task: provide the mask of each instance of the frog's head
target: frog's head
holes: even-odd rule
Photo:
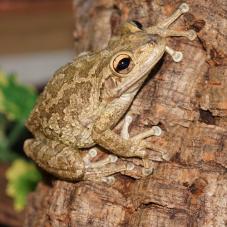
[[[114,53],[110,62],[110,68],[114,77],[116,77],[118,82],[114,90],[114,94],[117,96],[130,92],[137,91],[146,78],[150,71],[163,55],[165,51],[170,54],[175,62],[181,61],[182,57],[182,53],[169,48],[166,44],[166,37],[175,36],[184,36],[192,40],[196,37],[196,33],[192,30],[186,31],[176,31],[168,29],[169,25],[173,23],[180,15],[188,11],[188,5],[183,2],[174,14],[155,26],[145,28],[137,21],[126,22],[121,29],[120,35],[112,38],[109,43],[108,48],[111,53]]]

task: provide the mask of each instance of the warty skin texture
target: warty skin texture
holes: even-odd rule
[[[43,168],[49,172],[61,178],[71,180],[86,179],[86,171],[90,168],[96,174],[89,180],[95,180],[129,169],[126,164],[119,165],[110,160],[109,170],[101,171],[102,167],[107,166],[100,164],[93,168],[86,163],[80,153],[85,148],[91,148],[97,144],[118,156],[127,157],[138,157],[146,160],[147,156],[146,148],[150,146],[143,137],[125,139],[113,132],[112,129],[126,113],[135,96],[152,69],[163,55],[165,51],[171,54],[171,49],[166,47],[166,37],[179,35],[176,31],[168,30],[168,26],[177,18],[174,15],[156,26],[145,29],[140,29],[136,23],[128,22],[122,26],[120,35],[112,38],[106,48],[96,53],[88,53],[80,56],[72,62],[60,68],[48,83],[38,100],[26,124],[27,128],[31,131],[35,138],[25,141],[24,147],[25,153],[35,161]],[[189,31],[187,32],[179,32],[181,36],[191,37],[193,32]],[[178,17],[183,13],[182,9],[178,10]],[[147,133],[146,137],[154,135]],[[172,55],[174,60],[175,51]]]

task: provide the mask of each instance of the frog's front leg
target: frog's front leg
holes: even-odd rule
[[[146,148],[148,148],[151,146],[144,139],[148,137],[154,135],[154,130],[149,130],[133,138],[126,139],[121,137],[111,130],[116,124],[123,114],[127,111],[128,107],[124,99],[118,98],[120,99],[115,100],[107,106],[105,110],[97,120],[93,126],[92,137],[95,142],[101,146],[119,156],[126,157],[138,157],[143,158],[147,156]]]
[[[153,126],[152,128],[143,132],[138,134],[138,135],[131,137],[133,139],[144,139],[151,136],[159,136],[162,134],[162,130],[161,128],[157,126]],[[132,116],[128,115],[126,115],[121,132],[121,137],[125,139],[129,139],[130,138],[129,131],[129,127],[132,122],[133,119]],[[150,162],[149,157],[144,159],[143,160],[143,161],[145,169],[143,169],[143,171],[144,175],[148,175],[153,172],[153,168],[150,168]]]
[[[157,126],[153,126],[152,128],[141,133],[131,138],[136,139],[144,139],[146,138],[154,135],[155,136],[160,136],[162,132],[161,128]],[[125,139],[129,139],[130,135],[129,137],[129,127],[132,122],[132,117],[129,115],[127,115],[124,120],[124,122],[121,132],[121,137]]]
[[[156,25],[154,26],[152,26],[146,29],[148,32],[152,33],[154,32],[158,34],[159,32],[163,37],[174,36],[184,36],[190,39],[190,40],[194,40],[196,38],[196,34],[194,30],[184,31],[180,31],[170,30],[168,29],[171,24],[175,21],[183,14],[188,12],[189,11],[189,7],[188,4],[184,3],[182,3],[178,8],[172,15],[167,18],[166,18]]]

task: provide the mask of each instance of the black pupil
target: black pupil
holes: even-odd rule
[[[127,68],[128,68],[128,67],[130,63],[130,59],[131,60],[128,56],[128,58],[124,58],[120,60],[116,68],[117,73],[118,72],[123,70]]]
[[[138,21],[134,20],[132,20],[135,25],[140,29],[142,30],[143,29],[143,25]]]

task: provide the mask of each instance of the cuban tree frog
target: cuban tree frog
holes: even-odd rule
[[[60,68],[49,82],[40,96],[26,124],[27,128],[32,132],[35,138],[26,140],[24,146],[25,153],[35,161],[42,168],[58,177],[63,179],[74,180],[85,179],[87,168],[91,168],[80,154],[85,149],[99,145],[115,155],[110,160],[114,161],[116,156],[123,157],[138,157],[145,160],[147,157],[147,144],[145,138],[154,134],[152,130],[141,133],[142,136],[138,136],[126,139],[113,132],[112,129],[126,113],[135,96],[152,69],[163,55],[165,51],[171,55],[174,61],[179,62],[182,58],[181,52],[175,51],[166,45],[166,37],[175,36],[184,36],[192,40],[197,36],[193,30],[185,31],[175,31],[168,28],[180,15],[188,11],[188,5],[184,3],[170,16],[155,26],[146,28],[142,28],[141,24],[136,21],[127,22],[122,26],[120,35],[113,37],[106,48],[98,52],[81,55],[72,62]],[[110,171],[104,171],[103,175],[107,176],[123,170],[119,166],[112,163]],[[95,173],[97,165],[93,167]]]

